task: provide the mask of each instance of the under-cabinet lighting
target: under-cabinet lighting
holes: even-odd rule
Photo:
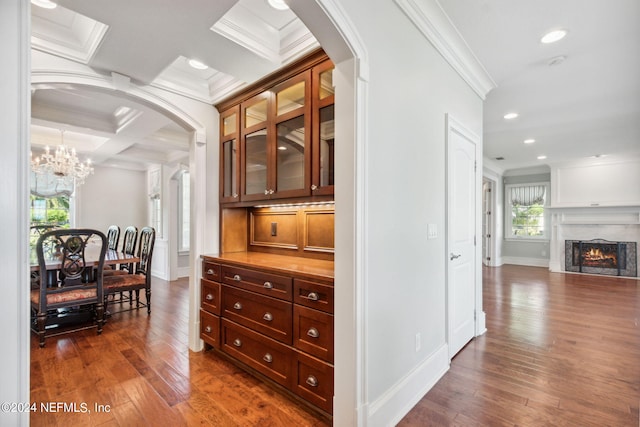
[[[298,208],[302,207],[321,206],[334,206],[336,202],[332,201],[323,201],[321,202],[315,202],[293,203],[278,204],[260,205],[256,205],[255,208]]]

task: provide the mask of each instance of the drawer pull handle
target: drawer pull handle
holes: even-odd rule
[[[240,275],[236,274],[233,276],[233,280],[236,281],[240,281],[242,280]]]
[[[268,282],[264,282],[263,287],[266,289],[273,289],[273,284],[271,282],[267,281]]]
[[[240,302],[236,302],[233,307],[233,308],[237,310],[241,310],[242,308],[242,304]]]
[[[205,332],[207,333],[211,333],[212,331],[212,330],[211,326],[206,326],[205,328]]]
[[[267,312],[266,312],[263,317],[263,320],[268,321],[270,321],[269,322],[273,320],[273,315],[271,313]]]
[[[316,328],[312,327],[307,331],[307,335],[313,338],[317,338],[320,336],[319,332]]]
[[[307,295],[307,298],[312,301],[317,301],[319,300],[319,296],[316,292],[312,292]]]
[[[319,383],[316,377],[310,374],[306,380],[306,382],[307,384],[313,387],[317,387]]]
[[[210,293],[205,296],[207,297],[205,297],[207,301],[210,301],[214,299],[213,295]]]
[[[242,345],[242,343],[240,339],[236,338],[233,342],[233,345],[237,347],[241,347]]]
[[[263,360],[268,363],[272,363],[273,359],[272,355],[270,353],[266,353],[263,357]]]
[[[207,275],[214,275],[214,273],[213,269],[208,269],[207,271]]]

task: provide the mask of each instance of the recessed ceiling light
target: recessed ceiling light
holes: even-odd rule
[[[53,9],[57,7],[57,4],[50,0],[31,0],[31,4],[47,9]]]
[[[284,0],[268,0],[269,5],[275,9],[280,10],[285,10],[289,9],[289,7],[285,2]]]
[[[545,34],[540,40],[543,43],[547,44],[556,42],[562,39],[567,35],[568,31],[563,29],[558,29],[560,30],[553,30]]]
[[[188,61],[188,64],[193,68],[200,70],[204,70],[208,68],[209,67],[205,64],[197,60],[193,59],[192,59]]]
[[[504,119],[505,119],[509,120],[514,119],[518,117],[518,113],[512,112],[504,115]]]
[[[524,143],[527,144],[531,144],[535,142],[535,139],[530,139],[532,138],[524,140]]]
[[[539,160],[543,160],[547,158],[547,156],[545,155],[541,155],[536,158]]]
[[[549,60],[548,63],[549,66],[554,66],[562,64],[566,59],[566,56],[564,55],[561,55],[554,57]]]

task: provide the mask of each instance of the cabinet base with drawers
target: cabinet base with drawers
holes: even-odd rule
[[[258,377],[272,382],[330,417],[332,413],[333,389],[334,326],[333,319],[333,262],[253,252],[240,252],[217,255],[203,255],[202,263],[200,325],[201,337],[206,344]]]

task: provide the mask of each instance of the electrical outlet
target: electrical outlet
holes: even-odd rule
[[[415,352],[419,352],[421,348],[421,335],[420,333],[416,333],[415,336]]]

